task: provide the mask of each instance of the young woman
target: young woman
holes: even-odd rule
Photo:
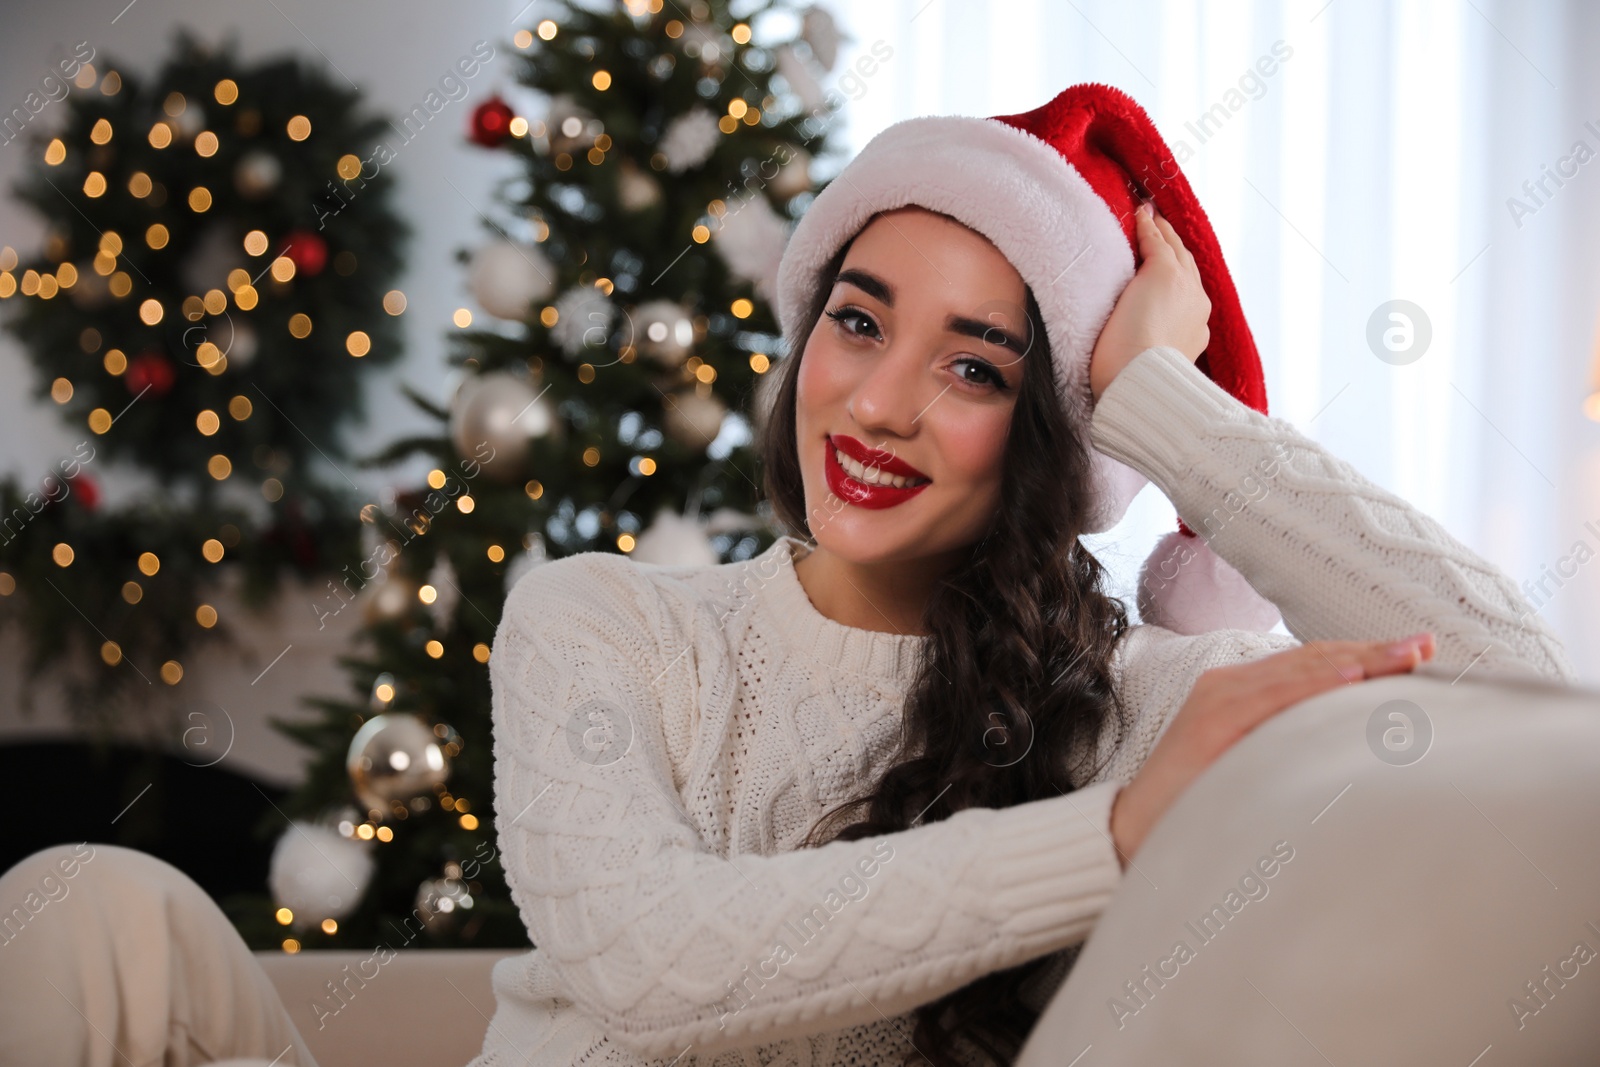
[[[814,202],[786,252],[778,283],[790,354],[776,369],[762,424],[767,494],[790,533],[752,561],[716,566],[640,565],[616,554],[584,553],[535,569],[510,592],[493,653],[497,833],[511,888],[537,949],[496,967],[497,1011],[478,1064],[1004,1064],[1014,1055],[1154,823],[1201,771],[1262,720],[1330,687],[1409,670],[1422,660],[1572,678],[1560,645],[1526,608],[1512,582],[1420,514],[1282,422],[1253,411],[1197,369],[1216,319],[1194,256],[1167,220],[1146,206],[1135,213],[1138,272],[1112,281],[1109,316],[1051,288],[1075,263],[1071,238],[1098,226],[1130,251],[1113,215],[1085,214],[1089,185],[1049,141],[990,119],[912,120],[880,135]],[[1276,604],[1295,639],[1229,628],[1192,636],[1129,622],[1079,538],[1127,505],[1105,473],[1107,456],[1154,482],[1196,526],[1252,472],[1271,471],[1267,486],[1213,535],[1213,546]],[[1080,94],[1035,128],[1078,132],[1109,97]],[[1108,282],[1094,271],[1065,287],[1078,296]]]

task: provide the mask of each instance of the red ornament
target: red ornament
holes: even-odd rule
[[[297,500],[291,497],[283,501],[280,515],[264,534],[264,541],[268,546],[285,550],[296,565],[304,572],[314,572],[320,563],[321,559],[316,538],[306,517],[305,510]]]
[[[131,394],[138,395],[148,389],[150,394],[158,397],[168,392],[174,383],[175,373],[171,364],[159,351],[148,351],[132,358],[124,375],[124,381]]]
[[[497,96],[492,96],[475,108],[471,117],[470,140],[482,146],[492,148],[501,145],[510,134],[510,125],[515,113],[504,100]]]
[[[297,273],[310,277],[315,276],[321,272],[327,264],[328,250],[327,242],[315,232],[304,230],[295,230],[286,235],[285,242],[287,246],[282,254],[295,264]]]
[[[100,491],[96,483],[84,474],[80,473],[66,479],[66,483],[71,491],[71,498],[76,499],[86,512],[93,512],[100,501]]]

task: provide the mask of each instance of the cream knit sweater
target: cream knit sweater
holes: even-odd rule
[[[1115,791],[1135,774],[1202,671],[1293,647],[1295,638],[1231,630],[1191,637],[1143,624],[1124,637],[1113,665],[1131,718],[1102,771],[1070,794],[1003,809],[974,809],[888,836],[798,849],[816,818],[878,776],[893,757],[904,696],[926,638],[849,627],[823,616],[809,601],[791,565],[808,547],[788,536],[751,561],[713,566],[640,565],[614,553],[584,553],[536,567],[510,591],[491,655],[497,837],[511,892],[537,948],[494,967],[497,1009],[475,1067],[530,1064],[876,1065],[896,1063],[910,1047],[915,1008],[994,970],[1056,953],[1052,990],[1123,877],[1107,829]],[[1153,347],[1137,356],[1102,394],[1090,429],[1095,446],[1149,476],[1195,530],[1222,507],[1211,545],[1278,607],[1296,639],[1389,638],[1432,629],[1439,663],[1480,671],[1527,670],[1570,681],[1572,672],[1558,641],[1526,605],[1513,582],[1407,503],[1372,484],[1283,421],[1255,413],[1215,385],[1175,349]]]

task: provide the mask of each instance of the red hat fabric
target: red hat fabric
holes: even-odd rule
[[[1069,87],[1044,106],[1025,113],[994,117],[999,121],[1033,134],[1061,152],[1117,217],[1130,244],[1136,250],[1134,211],[1142,199],[1153,199],[1157,210],[1172,226],[1194,258],[1212,308],[1209,321],[1210,343],[1197,364],[1213,381],[1257,412],[1268,412],[1265,383],[1257,349],[1215,234],[1191,187],[1145,111],[1126,93],[1106,85],[1086,83]]]
[[[1211,304],[1210,343],[1196,365],[1222,388],[1255,410],[1266,413],[1265,385],[1257,350],[1211,226],[1166,144],[1143,109],[1128,95],[1108,85],[1086,83],[1070,87],[1033,112],[987,118],[936,116],[901,121],[880,132],[814,200],[790,237],[777,273],[777,312],[791,352],[798,355],[833,281],[823,275],[831,259],[878,213],[912,205],[949,215],[988,238],[1020,274],[1039,306],[1053,358],[1056,381],[1069,417],[1092,452],[1095,487],[1085,530],[1098,533],[1114,527],[1147,479],[1132,468],[1094,449],[1088,435],[1093,403],[1087,372],[1093,347],[1121,292],[1135,272],[1134,208],[1151,198],[1194,256]],[[1180,532],[1159,545],[1149,564],[1181,556],[1182,568],[1158,584],[1142,575],[1139,602],[1143,618],[1185,633],[1227,627],[1271,629],[1279,614],[1180,521]]]

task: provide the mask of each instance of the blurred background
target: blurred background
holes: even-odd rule
[[[1153,118],[1212,218],[1266,368],[1270,407],[1375,482],[1409,499],[1518,582],[1591,685],[1600,678],[1600,358],[1596,348],[1600,122],[1600,10],[1582,2],[939,0],[663,0],[455,4],[62,0],[10,17],[0,48],[0,342],[0,766],[17,785],[0,866],[55,841],[114,840],[168,857],[214,892],[257,949],[366,945],[383,920],[419,916],[425,944],[510,946],[524,936],[494,865],[486,661],[504,589],[531,565],[584,549],[687,562],[744,559],[770,544],[744,412],[754,383],[782,357],[769,297],[785,228],[843,163],[887,124],[921,114],[1003,115],[1035,108],[1072,82],[1101,81],[1131,93]],[[1175,519],[1151,486],[1118,528],[1093,540],[1131,604],[1139,562]]]

